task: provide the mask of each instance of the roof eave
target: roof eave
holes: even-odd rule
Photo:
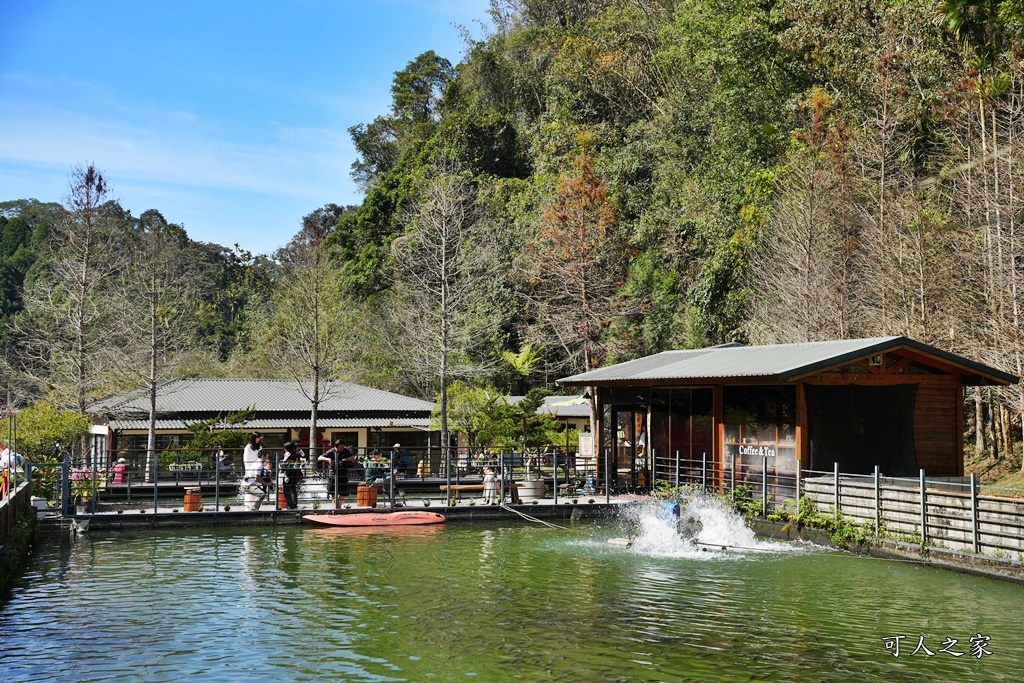
[[[965,371],[960,375],[963,383],[970,386],[1004,385],[1015,384],[1020,380],[1015,376],[955,355],[906,337],[894,337],[860,349],[786,371],[779,374],[780,381],[794,381],[813,374],[881,353],[908,349],[943,363]]]

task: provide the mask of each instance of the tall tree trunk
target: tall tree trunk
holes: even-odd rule
[[[990,451],[990,461],[994,462],[998,460],[1000,452],[998,434],[998,419],[996,409],[996,404],[991,390],[989,391],[988,402],[989,406],[987,423],[989,428],[991,446]]]
[[[150,343],[148,383],[149,399],[149,419],[147,445],[147,461],[150,472],[150,480],[154,482],[158,480],[159,463],[156,448],[157,387],[157,306],[156,297],[152,297],[150,308]]]
[[[1009,457],[1013,451],[1012,432],[1011,428],[1010,411],[1008,406],[1004,402],[1000,401],[999,406],[1001,433],[1003,448],[1004,453]]]
[[[981,386],[975,386],[974,391],[975,415],[975,458],[980,459],[984,455],[985,447],[983,401]]]
[[[440,388],[440,425],[442,452],[444,453],[445,463],[449,463],[450,449],[450,434],[448,428],[448,403],[447,399],[449,324],[448,316],[444,315],[440,317],[440,366],[439,370]],[[440,310],[447,311],[447,287],[442,284],[440,291]],[[448,273],[444,264],[446,257],[446,253],[442,258],[442,272]],[[447,278],[442,277],[442,282]]]
[[[315,461],[318,451],[319,446],[318,431],[318,410],[320,398],[320,375],[318,367],[313,367],[313,384],[311,391],[310,433],[309,442],[309,457],[311,462]]]

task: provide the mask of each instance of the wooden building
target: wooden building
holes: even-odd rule
[[[242,425],[215,424],[214,431],[229,428],[261,431],[264,447],[279,450],[285,441],[293,441],[306,448],[310,440],[310,401],[294,380],[182,378],[163,382],[158,388],[156,433],[158,450],[186,444],[193,438],[189,424],[235,412],[255,409],[255,417]],[[360,449],[390,449],[395,442],[414,452],[423,452],[439,443],[438,433],[430,430],[430,417],[434,403],[346,382],[330,381],[321,391],[316,440],[322,452],[336,438]],[[144,389],[106,398],[91,405],[89,411],[93,419],[93,450],[104,453],[117,451],[131,462],[144,460],[148,435],[148,397]]]
[[[904,337],[877,338],[758,346],[731,344],[695,350],[670,351],[561,379],[559,384],[588,388],[597,400],[599,468],[607,456],[610,471],[617,473],[619,487],[649,487],[651,480],[677,480],[681,469],[691,473],[697,464],[719,474],[765,465],[780,473],[797,469],[830,472],[837,462],[841,473],[870,474],[876,465],[885,476],[917,475],[921,468],[935,476],[963,476],[964,390],[965,386],[1010,384],[1018,381],[1013,375]]]

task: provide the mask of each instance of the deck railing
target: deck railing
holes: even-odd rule
[[[199,489],[204,510],[221,510],[235,506],[254,506],[253,495],[260,497],[259,509],[284,508],[281,451],[267,450],[275,484],[258,491],[245,481],[241,449],[223,449],[232,456],[230,464],[225,464],[216,453],[178,448],[157,451],[155,475],[151,457],[146,450],[110,450],[107,457],[111,465],[103,468],[94,463],[75,463],[69,458],[58,464],[36,464],[41,493],[50,500],[50,507],[66,514],[87,514],[114,509],[160,511],[182,509],[186,491]],[[356,487],[367,480],[367,472],[387,499],[433,500],[442,505],[450,502],[447,485],[480,482],[485,468],[494,467],[499,479],[499,487],[504,493],[511,483],[528,477],[544,479],[547,494],[556,497],[595,493],[595,461],[560,452],[524,454],[505,451],[489,452],[482,449],[451,449],[446,459],[437,447],[430,449],[404,449],[405,454],[392,464],[391,451],[372,448],[352,449],[357,460],[348,468],[351,493],[344,505],[356,505]],[[306,508],[328,506],[336,491],[328,491],[329,475],[323,464],[310,457],[299,465],[303,478],[297,492],[299,505]],[[458,500],[471,494],[453,493],[451,497]],[[125,459],[124,468],[113,469],[120,459]],[[180,499],[178,506],[166,499]]]

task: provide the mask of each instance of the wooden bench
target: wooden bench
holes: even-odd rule
[[[452,492],[471,491],[484,491],[484,485],[482,484],[454,484],[450,486],[444,484],[440,485],[440,490],[450,493]],[[512,501],[515,503],[519,502],[518,488],[524,484],[518,483],[506,484],[505,487],[510,492]],[[497,492],[501,490],[500,484],[495,481],[495,491]]]

